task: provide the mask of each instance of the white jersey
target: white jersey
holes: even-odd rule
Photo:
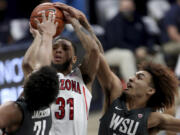
[[[90,106],[90,103],[92,96],[91,94],[85,85],[83,81],[81,73],[78,67],[76,69],[72,71],[69,75],[65,76],[61,73],[58,73],[59,79],[59,93],[55,103],[53,103],[51,107],[52,115],[52,122],[53,122],[51,131],[51,135],[86,135],[87,133],[87,124],[88,114]]]

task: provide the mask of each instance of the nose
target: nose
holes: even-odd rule
[[[134,82],[135,78],[136,77],[130,77],[129,80],[129,82]]]
[[[63,50],[62,47],[59,47],[56,49],[56,53],[62,53]]]

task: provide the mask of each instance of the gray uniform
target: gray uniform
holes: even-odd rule
[[[31,113],[27,108],[27,106],[24,100],[20,99],[22,100],[17,100],[16,102],[19,106],[23,114],[23,119],[20,128],[16,131],[12,133],[5,133],[8,135],[49,135],[49,131],[51,127],[52,123],[51,112],[49,107],[47,107],[37,111],[33,111]]]

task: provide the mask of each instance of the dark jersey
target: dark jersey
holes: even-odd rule
[[[5,133],[8,135],[49,135],[49,132],[51,127],[52,121],[50,108],[48,107],[42,109],[37,111],[31,111],[33,112],[28,111],[26,104],[24,101],[25,100],[19,100],[15,102],[19,105],[19,106],[23,114],[23,119],[19,129],[16,131],[12,133]]]
[[[147,123],[148,117],[151,111],[151,109],[150,108],[146,108],[136,109],[128,111],[125,102],[124,97],[122,97],[117,99],[112,103],[112,104],[108,110],[100,120],[99,135],[148,135]]]

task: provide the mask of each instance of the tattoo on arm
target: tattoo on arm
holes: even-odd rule
[[[87,35],[91,36],[88,30],[87,30],[83,27],[81,27],[80,30]]]

